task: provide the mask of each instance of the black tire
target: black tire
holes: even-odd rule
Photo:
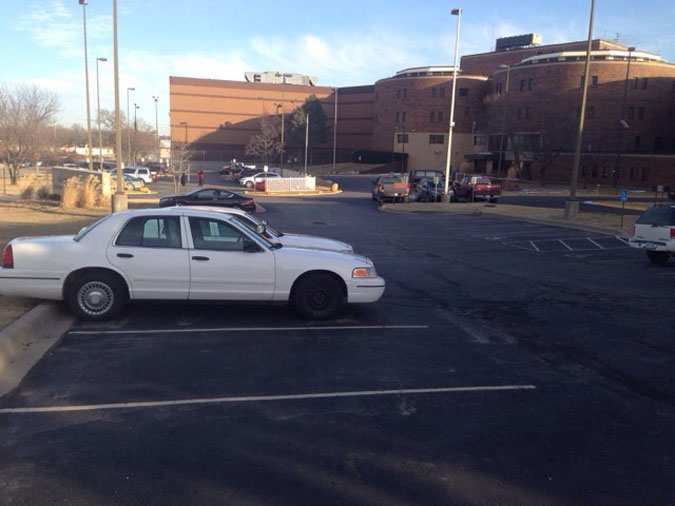
[[[450,202],[453,203],[457,202],[457,196],[456,198],[454,194],[450,197]]]
[[[128,183],[125,185],[125,189],[128,191],[133,191],[134,189],[134,185],[132,183]]]
[[[124,306],[128,300],[128,294],[126,288],[118,278],[108,272],[91,272],[78,277],[71,285],[68,292],[68,303],[72,312],[78,319],[93,321],[112,319]]]
[[[337,280],[328,274],[317,273],[308,276],[301,280],[294,290],[293,299],[293,303],[298,311],[304,318],[312,320],[325,320],[338,315],[343,308],[345,297],[342,288]]]
[[[670,255],[666,252],[660,251],[646,251],[646,255],[651,262],[658,265],[662,265],[667,262]]]

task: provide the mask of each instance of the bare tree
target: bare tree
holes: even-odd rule
[[[9,171],[11,184],[16,184],[23,165],[29,163],[31,158],[49,143],[48,129],[52,127],[59,109],[59,102],[56,94],[35,86],[22,85],[14,87],[0,86],[0,159],[5,165]]]
[[[574,125],[564,118],[549,118],[541,123],[545,125],[540,131],[537,139],[532,148],[532,158],[539,163],[540,179],[541,186],[545,186],[545,178],[547,169],[554,163],[561,153],[571,151],[570,143],[573,138],[574,130]]]
[[[251,138],[245,149],[246,154],[256,156],[260,158],[263,164],[267,164],[269,160],[271,160],[278,156],[281,151],[280,130],[278,118],[274,117],[272,118],[266,117],[261,120],[261,130]]]
[[[193,154],[191,148],[191,144],[177,141],[172,141],[171,148],[171,152],[170,165],[169,169],[173,177],[174,193],[178,193],[178,178],[184,173],[187,168],[187,163],[191,158]]]
[[[602,180],[606,180],[610,177],[610,173],[614,168],[613,163],[615,159],[615,153],[611,145],[600,143],[586,143],[582,148],[581,158],[582,164],[582,175],[584,179],[583,189],[587,188],[590,178],[596,178],[600,176]]]

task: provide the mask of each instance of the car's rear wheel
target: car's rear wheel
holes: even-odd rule
[[[345,297],[342,288],[337,280],[328,274],[316,273],[308,276],[301,280],[294,291],[293,298],[293,303],[300,314],[307,319],[316,320],[324,320],[336,316],[343,309]]]
[[[130,183],[128,183],[125,185],[125,189],[128,191],[130,191],[134,190],[134,185]]]
[[[245,186],[250,189],[254,188],[254,183],[250,181],[248,181]]]
[[[670,256],[669,253],[660,251],[646,251],[646,254],[649,260],[653,263],[659,265],[665,264]]]
[[[68,302],[71,310],[79,320],[104,320],[113,318],[124,306],[128,299],[127,291],[121,282],[112,274],[105,272],[91,272],[78,277],[72,284],[68,293]]]

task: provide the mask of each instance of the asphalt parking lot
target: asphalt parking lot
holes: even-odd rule
[[[77,323],[11,394],[0,399],[0,504],[285,504],[658,505],[675,504],[675,344],[673,340],[675,261],[659,268],[614,236],[487,216],[427,214],[393,214],[379,211],[356,186],[340,196],[262,200],[268,221],[279,230],[333,237],[353,244],[357,252],[372,258],[388,285],[384,298],[376,304],[349,307],[339,320],[308,324],[286,306],[215,304],[142,304],[131,306],[113,323]]]

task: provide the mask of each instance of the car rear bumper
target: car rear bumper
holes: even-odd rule
[[[629,245],[634,248],[641,249],[649,251],[659,251],[664,252],[675,253],[675,241],[661,242],[663,241],[650,241],[631,238],[629,241]]]
[[[62,279],[43,274],[37,274],[33,272],[22,273],[11,269],[0,269],[0,294],[10,296],[18,296],[52,300],[61,300],[63,283]]]
[[[375,302],[381,298],[385,290],[385,280],[379,276],[375,278],[364,278],[351,280],[348,284],[348,303],[366,303]]]

